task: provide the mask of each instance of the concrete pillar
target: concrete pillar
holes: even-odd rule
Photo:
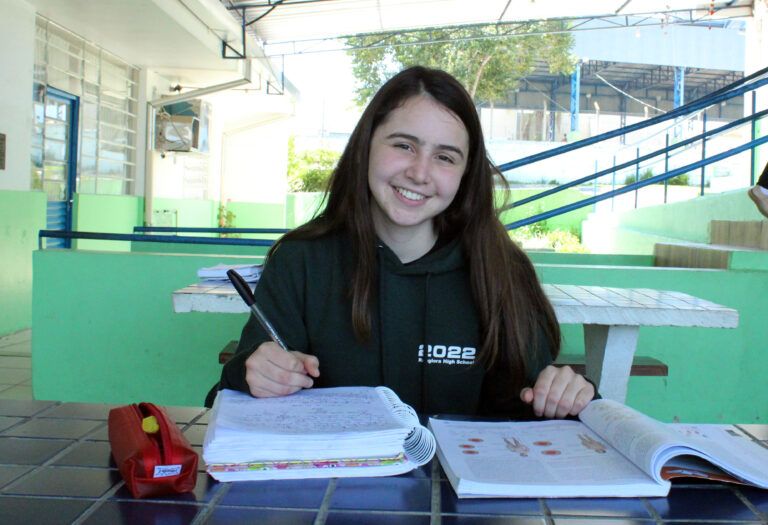
[[[580,88],[581,66],[581,62],[577,63],[575,71],[571,74],[571,103],[570,105],[571,121],[570,131],[578,131],[579,123],[579,98]]]

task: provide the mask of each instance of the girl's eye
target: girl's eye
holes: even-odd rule
[[[409,144],[405,143],[397,143],[393,145],[395,146],[393,147],[406,150],[411,150],[411,146]]]
[[[453,158],[447,155],[439,155],[438,158],[439,160],[453,164],[455,163]]]

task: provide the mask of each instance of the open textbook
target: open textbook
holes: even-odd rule
[[[259,279],[264,265],[248,264],[239,264],[235,265],[222,263],[214,266],[201,268],[198,271],[198,278],[205,280],[215,280],[228,281],[227,271],[234,268],[247,282],[256,283]]]
[[[413,409],[402,402],[391,389],[384,387],[308,388],[289,396],[257,399],[247,394],[231,390],[221,390],[215,399],[204,441],[203,454],[208,473],[216,479],[222,481],[369,476],[383,476],[405,473],[431,460],[437,447],[430,431],[421,425]]]
[[[459,498],[472,497],[615,497],[666,496],[670,489],[670,478],[685,476],[741,482],[768,489],[768,450],[736,426],[712,424],[664,424],[613,400],[594,400],[579,415],[581,421],[563,420],[528,422],[477,422],[430,419],[429,424],[438,443],[438,456],[447,476]]]

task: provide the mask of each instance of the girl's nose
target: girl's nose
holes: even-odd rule
[[[423,184],[429,181],[430,171],[429,158],[419,154],[413,161],[407,172],[407,176],[416,183]]]

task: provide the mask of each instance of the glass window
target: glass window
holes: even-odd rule
[[[80,98],[78,174],[78,192],[86,193],[130,194],[134,190],[138,102],[137,97],[138,69],[122,61],[104,50],[46,19],[37,16],[34,72],[32,150],[31,167],[33,188],[45,190],[52,199],[65,190],[61,188],[66,152],[67,129],[63,122],[67,120],[66,107],[46,97],[46,86],[57,88]]]

